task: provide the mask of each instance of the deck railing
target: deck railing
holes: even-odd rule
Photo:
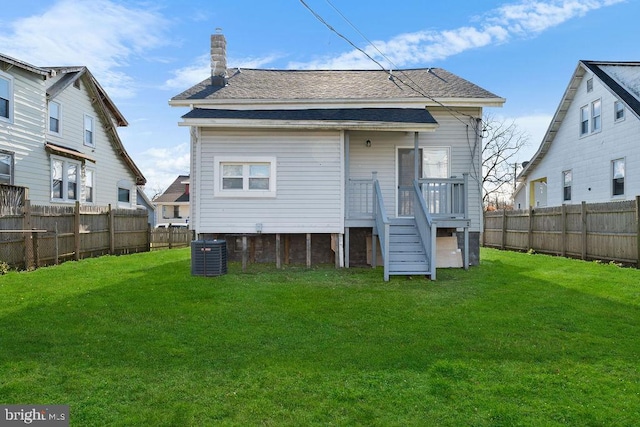
[[[418,181],[416,179],[413,184],[413,195],[414,217],[417,229],[421,239],[424,251],[428,258],[430,275],[431,280],[436,280],[436,248],[437,226],[432,217],[428,209],[423,196],[423,191]]]
[[[374,226],[375,233],[378,237],[382,254],[384,269],[384,280],[389,281],[389,258],[390,222],[386,213],[379,183],[376,179],[374,181],[375,228]],[[372,266],[375,267],[377,258],[375,238],[372,241]]]
[[[346,215],[348,219],[373,219],[374,215],[374,179],[349,179],[348,182],[347,194]]]
[[[422,179],[418,180],[419,186],[421,190],[427,210],[435,220],[440,219],[468,219],[468,209],[467,205],[468,195],[468,174],[463,174],[463,178],[439,178],[435,179],[431,178]]]

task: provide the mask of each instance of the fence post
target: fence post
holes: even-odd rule
[[[75,251],[75,259],[76,261],[80,260],[80,252],[81,248],[80,237],[80,205],[79,201],[75,201],[74,218],[74,229]]]
[[[561,233],[562,231],[561,239],[562,243],[561,250],[561,255],[562,257],[566,257],[566,241],[567,237],[566,216],[566,206],[564,203],[561,207]]]
[[[582,237],[581,242],[582,240],[582,250],[581,259],[586,261],[587,257],[587,208],[586,203],[584,200],[581,204],[581,209]]]
[[[31,231],[32,237],[32,243],[34,258],[34,265],[35,269],[36,269],[40,267],[39,250],[38,232]]]
[[[111,255],[115,255],[115,213],[113,209],[111,203],[108,206],[108,217],[109,239],[109,251]]]
[[[506,209],[503,209],[502,218],[502,223],[501,244],[501,248],[503,251],[506,247],[506,243],[507,223]]]
[[[636,258],[637,256],[637,262],[636,267],[640,269],[640,196],[636,196],[635,200],[636,214],[636,239],[637,253]]]
[[[27,271],[30,267],[33,259],[32,255],[32,246],[30,240],[32,238],[31,234],[24,232],[24,258],[25,268]],[[31,223],[31,209],[30,200],[25,200],[24,206],[23,217],[23,230],[29,230],[32,228]]]
[[[533,217],[535,212],[532,206],[530,206],[529,209],[529,214],[528,235],[528,248],[529,250],[534,249],[533,246]]]

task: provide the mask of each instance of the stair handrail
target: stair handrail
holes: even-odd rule
[[[414,192],[413,196],[414,216],[418,232],[420,236],[425,253],[429,261],[429,270],[431,280],[436,280],[436,247],[437,225],[433,219],[427,208],[425,200],[418,180],[413,180],[413,186]]]
[[[379,182],[377,179],[374,179],[374,214],[375,230],[378,236],[382,253],[384,269],[384,280],[389,281],[389,248],[390,222],[384,207],[384,202]],[[376,244],[375,239],[372,239],[372,265],[375,266],[377,255],[375,246]]]

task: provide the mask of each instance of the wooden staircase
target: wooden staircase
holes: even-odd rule
[[[414,220],[413,218],[395,218],[390,220],[389,237],[389,275],[430,275],[429,262],[430,256],[426,254]]]

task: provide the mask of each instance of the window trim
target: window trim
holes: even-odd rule
[[[81,179],[79,179],[82,175],[82,163],[68,158],[55,156],[51,156],[50,163],[50,198],[51,202],[60,203],[74,203],[77,201],[81,201]],[[54,178],[53,174],[54,170],[54,161],[62,162],[62,198],[54,197]],[[71,199],[67,197],[68,191],[68,170],[70,165],[76,166],[76,199]]]
[[[277,194],[277,183],[276,179],[277,173],[277,168],[276,157],[270,156],[216,156],[214,159],[214,197],[247,198],[275,198]],[[243,180],[248,180],[249,175],[245,172],[251,164],[268,164],[270,172],[269,179],[269,190],[251,190],[247,188],[239,189],[223,189],[222,170],[224,164],[230,164],[243,165]]]
[[[83,145],[90,147],[95,148],[96,144],[95,125],[95,117],[88,114],[83,114]],[[91,140],[89,143],[87,140],[87,119],[90,119],[91,127],[90,131],[91,133]]]
[[[572,190],[573,178],[573,174],[571,169],[562,171],[562,196],[563,202],[570,202],[572,199]],[[571,179],[567,182],[567,176]],[[568,197],[567,199],[567,188],[568,190]]]
[[[593,77],[587,79],[586,83],[586,87],[587,93],[589,93],[593,91]]]
[[[626,110],[625,106],[623,102],[617,99],[614,103],[614,122],[620,122],[625,120],[626,114]],[[618,111],[621,111],[621,117],[618,117]],[[622,108],[618,109],[618,107],[619,106]]]
[[[47,127],[47,131],[52,134],[57,135],[62,135],[62,122],[61,118],[62,114],[62,106],[59,102],[53,101],[48,101],[47,110],[48,116]],[[50,108],[51,104],[56,104],[58,107],[58,117],[56,117],[58,124],[58,129],[59,130],[55,131],[51,129],[51,121],[52,117]]]
[[[626,157],[622,157],[611,160],[611,169],[610,167],[611,175],[611,196],[615,198],[625,197],[625,192],[626,170]],[[615,192],[615,163],[621,161],[623,167],[622,172],[623,170],[622,183],[622,192],[617,194]]]
[[[9,181],[8,185],[14,185],[14,181],[15,159],[15,153],[3,150],[0,150],[0,156],[7,156],[9,159],[9,171],[8,178],[9,176]]]
[[[8,102],[8,117],[0,116],[0,121],[12,124],[14,121],[14,77],[11,75],[4,72],[0,70],[0,78],[7,81],[8,85],[8,97],[9,95]]]

